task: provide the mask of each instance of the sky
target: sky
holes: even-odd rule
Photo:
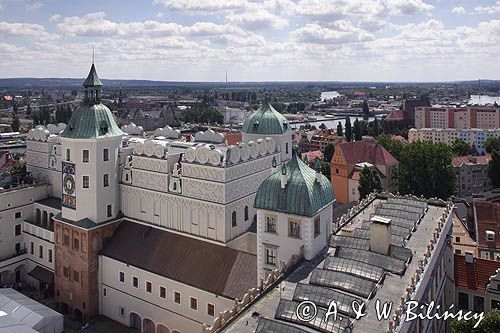
[[[500,79],[500,1],[493,0],[230,0],[0,0],[0,77],[85,77],[92,61],[92,51],[95,47],[95,64],[101,79],[144,79],[168,81],[223,81],[227,72],[228,81],[442,81],[486,79]]]

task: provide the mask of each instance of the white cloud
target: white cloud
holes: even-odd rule
[[[457,6],[452,9],[452,13],[455,14],[462,14],[462,15],[466,13],[466,10],[461,6]]]
[[[57,14],[55,14],[53,15],[49,18],[50,23],[51,22],[57,22],[61,19],[61,15]]]
[[[277,15],[271,13],[265,9],[256,9],[258,10],[246,11],[240,14],[233,14],[228,16],[229,20],[233,23],[245,29],[252,30],[268,29],[271,28],[277,29],[281,29],[285,28],[288,24],[287,20]]]
[[[159,4],[173,10],[193,13],[200,14],[212,14],[215,12],[222,11],[239,9],[244,8],[247,4],[247,0],[153,0],[153,4]]]
[[[32,37],[36,39],[45,40],[50,40],[57,39],[58,36],[49,33],[45,30],[44,26],[38,24],[22,23],[18,23],[0,22],[0,35],[9,36],[17,36]]]
[[[165,13],[160,11],[158,13],[157,11],[156,17],[159,18],[164,17]]]
[[[349,21],[341,20],[335,22],[328,27],[323,27],[317,24],[309,24],[292,32],[291,35],[296,41],[301,43],[324,44],[340,44],[369,41],[374,39],[374,36],[368,32],[359,28],[355,27]]]
[[[385,0],[386,5],[392,15],[414,15],[418,13],[430,11],[435,7],[421,0]]]
[[[39,9],[44,6],[44,4],[40,2],[36,2],[31,4],[26,4],[25,7],[28,11],[34,11]]]
[[[500,1],[496,1],[496,3],[490,6],[478,6],[474,8],[474,10],[476,13],[487,14],[491,14],[500,13]]]

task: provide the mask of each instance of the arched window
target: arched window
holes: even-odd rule
[[[247,221],[248,221],[249,217],[249,211],[248,206],[245,206],[244,211],[244,220]]]
[[[237,218],[236,211],[233,211],[232,214],[232,227],[235,227],[237,225],[236,220]]]
[[[36,214],[36,224],[40,225],[41,223],[41,210],[38,208],[37,207]]]
[[[47,227],[48,225],[48,216],[47,211],[44,210],[42,214],[43,218],[42,219],[42,227]]]

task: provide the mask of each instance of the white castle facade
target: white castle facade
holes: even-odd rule
[[[226,145],[223,135],[212,131],[198,132],[193,142],[187,142],[178,131],[168,127],[157,129],[154,136],[130,135],[118,128],[109,109],[101,103],[101,84],[93,65],[85,83],[85,101],[74,113],[68,124],[38,126],[28,132],[26,164],[34,180],[33,184],[0,191],[0,284],[13,283],[22,288],[31,287],[40,298],[54,296],[60,311],[82,320],[100,313],[125,325],[141,329],[145,332],[201,332],[205,323],[211,325],[221,312],[230,309],[275,268],[295,257],[312,257],[327,245],[332,221],[333,192],[329,181],[318,172],[306,166],[292,154],[292,134],[287,121],[265,100],[262,107],[244,123],[242,144]],[[311,200],[325,194],[326,200]],[[295,191],[304,187],[309,191]]]

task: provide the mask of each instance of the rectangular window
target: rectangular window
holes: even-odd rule
[[[68,161],[72,160],[71,159],[70,149],[66,149],[66,160]]]
[[[276,217],[266,216],[266,231],[269,232],[276,232]]]
[[[120,306],[119,308],[119,312],[121,317],[125,317],[125,310],[124,308]]]
[[[191,297],[190,300],[190,308],[194,310],[197,310],[198,308],[197,299],[193,297]]]
[[[15,218],[17,219],[22,217],[22,212],[18,211],[20,212],[16,212],[15,214]]]
[[[112,217],[112,205],[110,204],[108,205],[107,206],[107,217]]]
[[[34,255],[34,244],[35,243],[31,242],[30,247],[30,254],[33,255]]]
[[[465,293],[459,292],[458,295],[458,305],[459,309],[466,310],[470,309],[469,308],[469,303],[468,305],[469,299],[469,295]]]
[[[103,151],[103,161],[109,161],[109,149],[107,148],[106,147]]]
[[[207,314],[210,316],[214,316],[215,314],[215,306],[213,304],[209,303],[207,303]]]
[[[159,293],[160,298],[164,298],[165,300],[166,296],[166,288],[162,286],[160,286]]]
[[[266,263],[272,265],[276,265],[276,261],[277,253],[276,249],[266,248]]]
[[[15,236],[17,236],[21,235],[21,224],[17,224],[16,226],[15,224]]]
[[[124,272],[119,272],[119,278],[120,282],[124,282],[125,280],[125,276]]]
[[[76,250],[80,249],[79,248],[79,239],[75,238],[73,242],[73,248]]]
[[[79,282],[79,272],[75,271],[73,273],[73,279],[75,282]]]
[[[89,150],[84,149],[82,152],[82,162],[87,163],[89,162]]]
[[[48,262],[51,263],[53,262],[53,257],[52,259],[53,253],[51,249],[48,249]]]
[[[146,281],[146,292],[151,293],[152,291],[152,283],[148,281]]]
[[[18,253],[20,252],[21,248],[21,243],[16,243],[15,246],[15,252]]]
[[[174,294],[174,302],[178,304],[181,304],[181,294],[179,292],[175,291]]]
[[[298,221],[291,221],[293,220],[289,221],[289,236],[292,237],[299,238],[301,237],[300,222]]]
[[[103,288],[103,296],[107,296],[107,289],[105,288]]]
[[[133,277],[133,287],[138,288],[138,279],[137,277]]]
[[[69,276],[69,268],[67,267],[63,267],[63,276],[66,278],[70,277]]]
[[[103,177],[103,185],[104,187],[108,187],[109,185],[109,176],[108,174],[104,174]]]
[[[484,298],[481,296],[474,296],[473,299],[473,311],[477,313],[484,312]]]
[[[321,231],[320,224],[320,218],[319,216],[315,218],[314,223],[314,237],[318,237],[316,236],[320,235]]]
[[[89,176],[83,176],[83,188],[89,188]]]
[[[41,245],[39,245],[39,258],[42,259],[43,259],[43,246]]]

